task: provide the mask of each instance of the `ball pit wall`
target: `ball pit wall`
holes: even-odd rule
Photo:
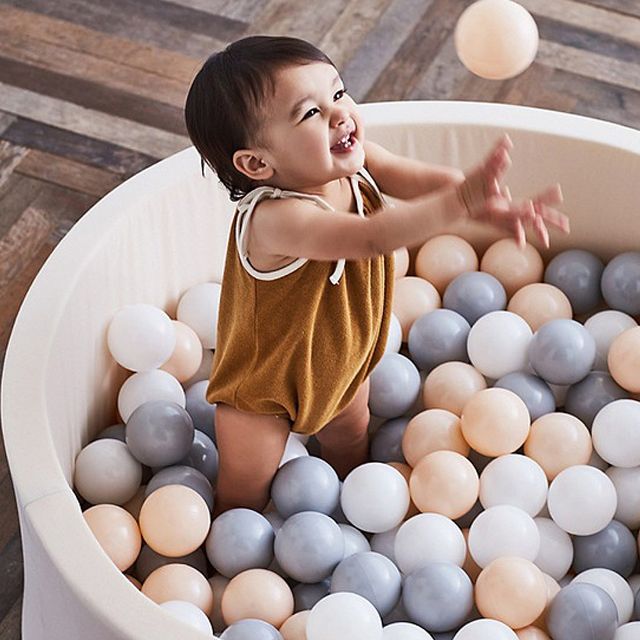
[[[137,639],[205,638],[177,622],[142,595],[118,571],[102,551],[85,524],[71,486],[75,455],[99,430],[114,421],[116,393],[126,374],[113,363],[106,346],[106,329],[113,314],[124,304],[143,302],[160,306],[173,316],[179,296],[191,285],[205,281],[220,281],[233,205],[213,176],[201,177],[199,157],[190,147],[132,177],[91,208],[59,244],[36,277],[19,311],[7,349],[2,382],[2,421],[5,444],[19,511],[25,567],[23,640]],[[507,176],[514,197],[524,197],[558,180],[565,196],[564,210],[571,218],[572,234],[566,238],[552,232],[552,252],[571,247],[591,248],[606,260],[617,252],[640,248],[640,225],[637,221],[640,193],[640,131],[588,118],[526,107],[468,102],[404,102],[361,105],[368,138],[409,156],[468,169],[478,161],[504,131],[514,140],[513,165]],[[498,236],[466,223],[455,230],[482,250]]]

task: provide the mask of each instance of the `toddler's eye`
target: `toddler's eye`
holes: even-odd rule
[[[334,101],[336,101],[342,98],[347,93],[347,89],[345,88],[344,88],[340,90],[334,95]]]
[[[306,112],[302,119],[303,120],[305,120],[310,117],[314,115],[315,115],[316,112],[319,112],[319,109],[315,107]]]

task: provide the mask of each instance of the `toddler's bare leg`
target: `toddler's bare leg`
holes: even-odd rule
[[[284,418],[244,412],[222,403],[218,403],[216,409],[216,436],[219,455],[219,466],[214,516],[234,507],[243,507],[262,511],[268,502],[270,486],[283,453],[290,428],[290,421]]]
[[[370,383],[368,377],[347,407],[315,435],[321,446],[321,453],[324,459],[331,464],[342,480],[353,468],[367,461],[369,442],[367,433],[370,416],[368,405]]]

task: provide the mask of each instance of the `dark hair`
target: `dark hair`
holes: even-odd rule
[[[185,118],[187,130],[193,144],[201,155],[201,168],[203,175],[205,162],[216,172],[220,180],[228,190],[232,200],[238,200],[257,185],[234,167],[232,159],[235,151],[248,147],[259,140],[260,130],[260,109],[267,95],[273,95],[275,88],[275,74],[288,65],[321,62],[335,66],[324,53],[306,41],[290,37],[250,36],[232,43],[222,51],[211,54],[193,80],[186,99],[185,108]]]

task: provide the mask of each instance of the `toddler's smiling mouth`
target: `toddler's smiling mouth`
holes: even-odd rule
[[[336,153],[345,153],[350,151],[356,142],[355,136],[353,135],[354,131],[352,131],[340,138],[337,143],[330,147],[330,151]]]

